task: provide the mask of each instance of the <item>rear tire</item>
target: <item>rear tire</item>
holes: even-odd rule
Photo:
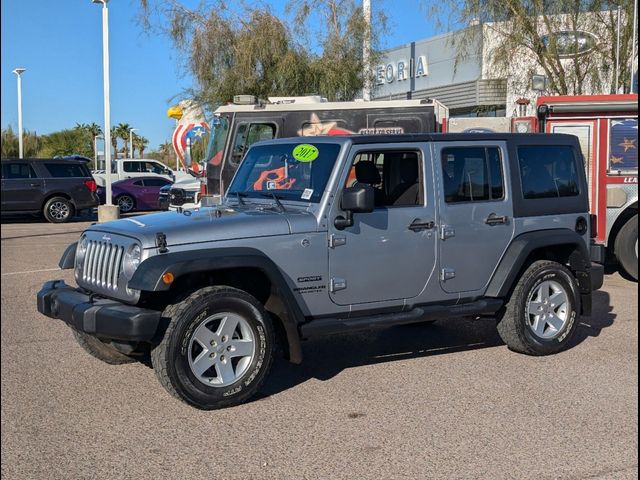
[[[269,315],[255,298],[242,290],[224,286],[202,288],[195,292],[181,302],[168,306],[162,316],[171,320],[159,345],[151,351],[151,360],[158,380],[169,393],[180,400],[197,408],[208,410],[228,407],[244,403],[257,392],[265,379],[273,361],[275,341],[274,329]]]
[[[53,197],[46,202],[43,211],[46,220],[52,223],[64,223],[70,220],[74,215],[74,206],[69,200],[63,197]]]
[[[73,333],[79,345],[88,353],[95,358],[111,365],[116,365],[132,363],[137,360],[120,352],[110,345],[101,341],[101,340],[94,336],[78,330],[74,328],[72,328]]]
[[[615,246],[615,254],[623,270],[636,281],[638,280],[638,217],[636,214],[623,226],[616,237]]]
[[[547,355],[559,352],[566,348],[577,327],[580,308],[580,297],[576,280],[571,271],[559,263],[548,261],[537,261],[530,265],[520,278],[503,312],[500,316],[497,327],[499,335],[511,350],[530,355]]]

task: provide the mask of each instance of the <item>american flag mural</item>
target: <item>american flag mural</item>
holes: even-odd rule
[[[609,135],[609,169],[615,171],[617,170],[622,171],[630,170],[638,168],[638,118],[629,118],[625,119],[612,119]]]
[[[179,118],[172,136],[172,145],[180,161],[185,169],[187,168],[185,161],[185,157],[187,145],[187,139],[189,139],[192,146],[197,142],[203,140],[209,128],[204,116],[202,109],[193,102],[187,101],[183,101],[177,106],[170,109],[172,118]],[[198,171],[198,165],[194,163],[190,166],[194,171]],[[172,115],[177,112],[176,116]]]

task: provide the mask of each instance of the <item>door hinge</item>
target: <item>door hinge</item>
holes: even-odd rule
[[[446,281],[455,278],[456,274],[455,275],[455,270],[451,268],[443,268],[441,271],[441,276],[440,274],[441,281]]]
[[[345,279],[337,277],[332,277],[330,281],[330,292],[333,293],[347,288],[347,283]]]
[[[336,248],[336,247],[345,245],[347,241],[345,236],[333,234],[332,233],[329,237],[329,247],[332,248]]]
[[[447,225],[443,225],[440,230],[440,236],[442,240],[446,240],[447,239],[455,236],[455,229],[452,227]]]

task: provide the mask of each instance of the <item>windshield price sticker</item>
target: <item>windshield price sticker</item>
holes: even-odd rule
[[[313,189],[306,188],[303,192],[301,196],[302,201],[303,200],[310,200],[313,194]]]
[[[314,146],[309,144],[301,144],[296,146],[293,150],[293,157],[297,160],[301,162],[310,162],[314,160],[318,157],[319,153],[318,149]]]

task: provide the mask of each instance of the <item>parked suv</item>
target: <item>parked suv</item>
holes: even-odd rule
[[[1,163],[2,173],[2,192],[1,196],[2,214],[9,214],[42,213],[49,222],[56,223],[68,222],[74,215],[84,209],[90,209],[97,206],[99,202],[96,192],[96,184],[84,160],[70,159],[3,159]]]
[[[550,355],[567,347],[581,315],[590,315],[592,291],[602,286],[603,268],[590,262],[590,218],[583,160],[576,137],[562,135],[476,134],[316,137],[312,139],[281,139],[256,144],[249,149],[220,206],[151,215],[90,226],[59,260],[62,269],[75,269],[76,289],[59,280],[47,282],[37,296],[39,312],[66,322],[85,351],[108,363],[126,363],[149,355],[157,377],[170,394],[197,408],[211,409],[240,404],[256,393],[269,371],[278,339],[291,362],[302,362],[301,339],[314,335],[466,316],[497,319],[498,332],[511,350],[531,355]]]

